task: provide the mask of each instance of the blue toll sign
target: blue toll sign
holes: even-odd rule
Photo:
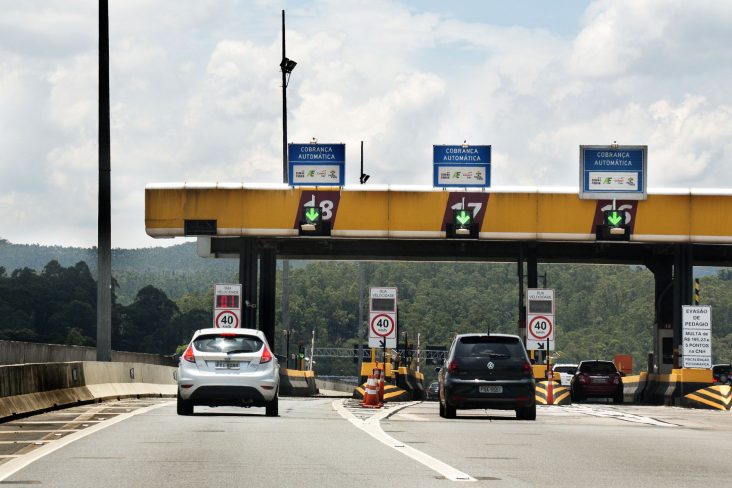
[[[288,149],[289,183],[294,186],[343,186],[345,182],[345,144],[322,144],[318,143],[304,144],[290,143]]]
[[[486,188],[490,186],[491,145],[477,145],[473,146],[465,144],[466,145],[433,145],[433,186],[438,187],[477,187]]]
[[[619,198],[641,200],[646,199],[647,146],[580,146],[580,198],[594,199]]]

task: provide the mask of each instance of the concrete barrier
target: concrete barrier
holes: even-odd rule
[[[334,391],[351,393],[356,386],[354,384],[337,381],[327,380],[322,380],[316,377],[316,384],[318,389]]]
[[[16,416],[80,403],[112,398],[154,396],[175,396],[177,388],[173,377],[174,367],[130,362],[113,363],[109,362],[79,361],[77,362],[47,363],[0,366],[0,420]]]
[[[13,341],[0,341],[0,365],[36,363],[59,363],[77,361],[96,361],[96,348],[92,347],[36,343]],[[167,356],[132,352],[112,351],[112,362],[130,362],[161,365],[177,367],[178,360],[171,356]]]
[[[319,393],[316,381],[315,373],[312,371],[302,371],[283,368],[280,368],[280,387],[279,394],[285,396],[311,396]]]
[[[643,402],[644,394],[648,380],[648,375],[646,372],[642,372],[638,375],[630,375],[622,377],[624,402],[634,404]]]

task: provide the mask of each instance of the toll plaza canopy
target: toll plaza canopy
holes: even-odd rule
[[[596,241],[596,227],[603,223],[603,210],[612,209],[612,200],[581,200],[576,189],[494,188],[487,191],[466,190],[462,191],[400,186],[312,187],[291,187],[282,184],[266,186],[235,183],[178,183],[147,185],[146,190],[145,224],[147,233],[154,238],[166,238],[196,234],[186,233],[186,222],[209,222],[212,236],[291,237],[297,237],[304,207],[319,206],[322,210],[322,219],[330,221],[331,238],[382,239],[445,239],[447,224],[452,222],[452,210],[461,208],[471,210],[479,230],[477,240]],[[650,191],[647,200],[616,200],[616,209],[625,212],[631,243],[677,243],[732,244],[732,192],[720,190],[683,190]]]
[[[261,328],[274,344],[276,258],[305,259],[475,261],[516,261],[520,284],[525,261],[528,288],[537,288],[537,262],[571,262],[645,265],[653,274],[656,334],[654,357],[663,359],[664,372],[679,362],[664,353],[667,341],[678,352],[681,342],[682,305],[691,305],[694,265],[727,266],[732,262],[732,192],[721,190],[649,190],[646,200],[580,200],[577,189],[495,188],[486,191],[389,186],[323,187],[291,187],[282,184],[266,186],[235,183],[197,184],[152,184],[146,187],[145,231],[155,239],[198,235],[198,253],[207,257],[239,257],[240,280],[244,286],[244,301],[257,304],[257,282],[262,287],[258,307],[242,309],[244,326],[253,327],[258,309]],[[303,235],[307,218],[317,212],[329,231],[319,235]],[[457,215],[461,221],[468,209],[472,220],[470,232],[459,237],[454,231]],[[607,214],[622,222],[622,240],[607,232]]]

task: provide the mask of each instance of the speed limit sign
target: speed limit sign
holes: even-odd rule
[[[239,328],[239,318],[235,311],[229,310],[224,310],[216,315],[215,320],[215,327],[222,328]]]
[[[385,347],[393,348],[396,347],[396,314],[386,312],[376,313],[372,312],[370,315],[369,326],[369,347],[383,347],[385,342]]]
[[[531,318],[528,329],[530,335],[530,339],[539,341],[553,338],[553,326],[551,318],[548,316],[538,315]]]

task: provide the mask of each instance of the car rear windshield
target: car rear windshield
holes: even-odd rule
[[[612,362],[589,362],[583,363],[580,367],[580,371],[584,373],[613,373],[617,372],[616,368]]]
[[[467,357],[506,358],[525,358],[523,346],[517,338],[509,337],[481,336],[467,336],[459,339],[456,346],[455,357]]]
[[[555,366],[553,369],[554,372],[565,373],[573,373],[577,370],[577,366]]]
[[[262,340],[255,336],[241,335],[208,334],[197,337],[194,342],[195,349],[201,352],[220,353],[252,353],[260,350],[263,344]]]
[[[732,370],[732,365],[717,365],[712,368],[714,374],[729,374]]]

